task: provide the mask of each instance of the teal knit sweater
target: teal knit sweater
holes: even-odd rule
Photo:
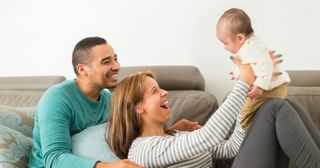
[[[88,160],[72,154],[71,136],[89,127],[105,122],[108,116],[111,100],[111,94],[107,91],[103,90],[100,94],[99,101],[94,101],[90,100],[82,93],[74,80],[67,80],[62,83],[48,89],[42,96],[38,104],[35,116],[33,135],[33,145],[29,160],[29,168],[39,167],[56,168],[92,168],[98,160]]]

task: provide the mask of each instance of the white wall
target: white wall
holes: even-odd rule
[[[0,0],[0,47],[1,51],[0,76],[27,75],[52,75],[57,74],[64,75],[70,78],[74,77],[71,64],[71,52],[77,41],[88,36],[101,36],[105,38],[112,44],[119,56],[119,60],[123,66],[144,65],[197,65],[206,78],[206,90],[216,95],[220,101],[232,86],[233,82],[229,80],[228,72],[231,66],[229,55],[215,37],[215,26],[218,19],[225,10],[231,7],[241,7],[250,15],[255,32],[262,37],[269,47],[283,53],[285,61],[282,65],[285,69],[320,69],[320,32],[320,9],[320,1],[314,0],[266,0],[262,1],[238,0],[86,0]]]

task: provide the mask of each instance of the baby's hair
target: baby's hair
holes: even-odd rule
[[[218,24],[222,21],[227,24],[231,33],[235,35],[241,33],[246,35],[247,36],[253,33],[254,32],[252,26],[251,27],[251,22],[249,17],[243,10],[236,8],[232,8],[228,10],[221,16],[221,17],[218,22]]]

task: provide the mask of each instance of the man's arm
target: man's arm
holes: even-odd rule
[[[72,154],[71,149],[71,141],[70,124],[73,118],[71,108],[63,100],[65,99],[61,93],[53,91],[46,93],[39,103],[37,108],[38,114],[38,119],[40,131],[40,140],[42,157],[44,166],[49,168],[53,167],[58,168],[66,167],[71,168],[71,167],[84,168],[92,168],[96,164],[96,160],[88,160],[77,156]]]
[[[126,159],[125,160],[121,160],[110,163],[101,162],[97,162],[94,168],[128,168],[126,167],[135,168],[145,168],[142,166],[138,165],[133,162]]]

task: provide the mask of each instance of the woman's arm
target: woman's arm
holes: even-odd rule
[[[239,114],[237,118],[235,129],[232,134],[228,140],[226,140],[220,144],[213,147],[211,153],[212,153],[212,157],[216,159],[225,159],[232,158],[237,154],[244,139],[246,134],[245,130],[240,123],[242,116]]]
[[[143,138],[135,140],[130,149],[128,157],[131,160],[139,164],[145,165],[147,167],[161,167],[173,164],[207,151],[217,145],[221,144],[225,139],[245,101],[249,86],[249,85],[242,81],[238,81],[226,100],[214,114],[210,118],[206,124],[200,129],[189,133],[176,136],[166,137],[153,137]]]
[[[225,139],[228,132],[232,126],[245,101],[249,87],[255,81],[255,76],[250,66],[241,64],[239,59],[232,57],[234,64],[238,65],[240,72],[239,81],[237,82],[224,103],[220,107],[210,118],[205,126],[200,129],[187,134],[184,134],[180,136],[155,137],[139,138],[134,141],[129,151],[128,158],[136,163],[144,165],[148,167],[164,167],[171,164],[177,163],[186,159],[194,156],[210,149],[215,145],[221,144]]]

